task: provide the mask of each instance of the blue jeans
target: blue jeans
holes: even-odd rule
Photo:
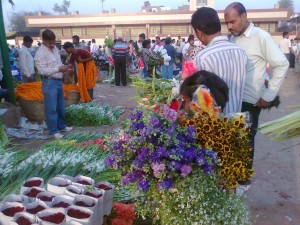
[[[58,80],[44,79],[42,85],[42,89],[44,97],[44,107],[46,118],[46,122],[49,133],[51,135],[55,134],[62,130],[66,128],[65,119],[65,106],[64,93],[62,83],[63,82]]]
[[[169,65],[168,66],[164,65],[162,67],[162,78],[165,79],[173,79],[174,75],[173,77],[173,71],[174,63],[169,63]]]
[[[147,67],[145,62],[143,57],[142,60],[144,64],[143,74],[144,78],[149,78],[150,76],[149,72],[147,71]]]

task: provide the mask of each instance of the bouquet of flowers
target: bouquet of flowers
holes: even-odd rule
[[[114,44],[114,40],[111,38],[106,38],[104,41],[105,46],[106,46],[110,49],[112,49]]]

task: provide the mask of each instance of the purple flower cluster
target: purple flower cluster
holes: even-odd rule
[[[146,191],[153,185],[160,189],[162,188],[167,190],[173,187],[174,182],[178,179],[182,179],[190,175],[194,171],[201,170],[207,173],[212,173],[216,163],[216,154],[212,149],[202,148],[196,142],[196,134],[195,127],[191,126],[187,128],[182,128],[176,123],[177,115],[174,110],[164,107],[160,115],[152,112],[145,113],[140,110],[135,111],[129,118],[130,123],[120,138],[112,142],[112,153],[106,160],[106,166],[121,170],[123,176],[122,177],[121,183],[125,185],[131,183],[135,183],[140,190]]]

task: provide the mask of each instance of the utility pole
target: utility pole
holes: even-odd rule
[[[1,51],[3,62],[3,79],[5,83],[7,91],[8,91],[7,101],[14,104],[16,103],[16,100],[14,92],[13,81],[12,83],[13,80],[10,66],[8,49],[6,35],[5,31],[3,14],[2,7],[2,0],[0,0],[0,41]]]
[[[103,3],[105,0],[100,0],[100,1],[102,4],[102,14],[104,10]]]

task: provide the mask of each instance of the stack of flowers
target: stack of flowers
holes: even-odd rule
[[[134,205],[132,204],[114,203],[113,205],[113,209],[112,213],[113,217],[112,221],[112,225],[132,225],[134,220],[136,219],[136,216],[134,210]]]
[[[132,187],[133,191],[139,190],[141,195],[136,201],[136,209],[139,216],[148,216],[161,224],[229,224],[234,221],[238,224],[248,224],[248,212],[242,201],[232,193],[220,190],[219,180],[215,173],[215,169],[218,163],[217,155],[210,146],[200,145],[198,139],[197,131],[198,127],[184,123],[182,128],[182,124],[177,122],[177,112],[165,104],[157,113],[138,110],[133,113],[130,117],[129,125],[120,133],[118,138],[111,143],[112,154],[106,159],[106,163],[109,167],[121,170],[123,176],[120,183]]]
[[[225,186],[228,185],[232,188],[235,188],[239,182],[246,181],[250,179],[253,173],[253,169],[249,169],[248,165],[251,163],[250,155],[251,147],[247,136],[250,130],[251,129],[246,126],[244,114],[238,114],[231,118],[223,117],[212,117],[206,112],[200,112],[200,111],[191,118],[183,118],[181,121],[182,126],[187,128],[191,126],[194,126],[196,130],[197,142],[202,146],[213,149],[218,155],[221,162],[216,169],[216,172],[219,177],[224,178],[223,182]]]
[[[41,81],[37,81],[35,82],[25,83],[21,84],[16,87],[16,95],[17,99],[21,99],[19,98],[29,101],[43,101],[44,99],[44,97],[42,91],[42,83]],[[78,86],[74,84],[64,84],[63,86],[65,98],[68,98],[68,92],[71,90],[78,90]]]

